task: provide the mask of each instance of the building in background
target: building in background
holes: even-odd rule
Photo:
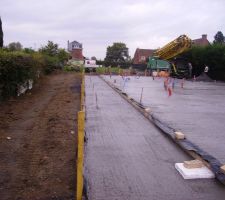
[[[135,68],[140,68],[138,69],[146,68],[147,64],[147,59],[151,56],[153,55],[154,51],[157,51],[154,49],[141,49],[137,48],[135,52],[134,57],[132,62],[132,66]]]
[[[80,65],[83,64],[84,64],[83,48],[81,43],[80,43],[76,41],[70,42],[68,40],[68,51],[70,52],[73,62],[75,62]]]
[[[192,40],[193,45],[196,46],[206,46],[210,44],[207,38],[207,34],[202,34],[202,37],[201,38]]]

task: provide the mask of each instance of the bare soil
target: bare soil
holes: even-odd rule
[[[80,108],[80,90],[81,78],[80,74],[60,72],[41,78],[34,88],[26,94],[20,97],[1,103],[0,108],[0,200],[48,200],[50,199],[59,200],[75,199],[76,185],[76,158],[77,136],[77,113]]]

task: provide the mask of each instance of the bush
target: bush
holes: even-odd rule
[[[192,63],[193,67],[193,71],[195,75],[200,75],[204,70],[206,64],[209,68],[209,70],[208,74],[214,79],[220,80],[224,80],[225,82],[225,45],[213,44],[214,45],[209,45],[205,47],[193,47],[191,50],[184,54],[185,57]]]
[[[44,59],[44,63],[45,61],[43,68],[43,70],[45,74],[49,74],[56,69],[59,69],[60,67],[60,63],[58,58],[57,57],[53,57],[45,55],[43,55]]]
[[[54,42],[49,42],[47,46],[40,49],[39,52],[35,52],[33,49],[29,48],[22,49],[22,46],[23,45],[17,45],[17,43],[12,43],[11,46],[20,46],[21,48],[14,48],[13,51],[8,48],[4,48],[0,49],[0,101],[7,98],[11,96],[16,96],[17,92],[19,86],[25,83],[30,79],[35,80],[41,73],[46,74],[50,74],[53,70],[58,69],[62,69],[65,61],[69,58],[69,53],[63,49],[59,49],[57,44],[52,43]],[[16,50],[20,49],[20,51]]]
[[[26,80],[31,79],[35,79],[36,73],[37,75],[37,69],[39,68],[35,68],[34,63],[32,56],[21,52],[10,52],[0,51],[0,100],[7,98],[10,96],[15,96],[17,92],[18,85],[23,84]]]
[[[119,74],[121,69],[118,67],[98,67],[97,69],[96,67],[96,72],[99,74],[110,73],[111,72],[113,74]]]
[[[54,70],[61,67],[60,64],[59,58],[50,56],[35,52],[35,53],[30,52],[26,53],[23,51],[17,51],[9,52],[11,51],[0,50],[0,101],[5,99],[11,96],[15,96],[17,94],[18,86],[25,83],[27,80],[31,79],[35,81],[40,74],[50,74]]]

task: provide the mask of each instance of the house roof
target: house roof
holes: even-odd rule
[[[135,51],[138,51],[138,53],[140,56],[144,56],[147,57],[152,56],[155,50],[156,49],[139,49],[139,48]]]
[[[82,44],[76,41],[72,41],[71,43]]]

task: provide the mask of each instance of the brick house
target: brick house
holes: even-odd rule
[[[203,34],[201,38],[193,40],[192,41],[194,46],[206,46],[210,44],[207,38],[207,35],[205,34]]]
[[[146,67],[147,63],[147,58],[148,58],[153,55],[153,54],[155,50],[156,49],[141,49],[137,48],[135,52],[132,64],[135,67]]]
[[[72,60],[77,61],[83,64],[84,60],[82,44],[76,41],[70,42],[68,40],[68,50],[70,53],[72,57]]]

